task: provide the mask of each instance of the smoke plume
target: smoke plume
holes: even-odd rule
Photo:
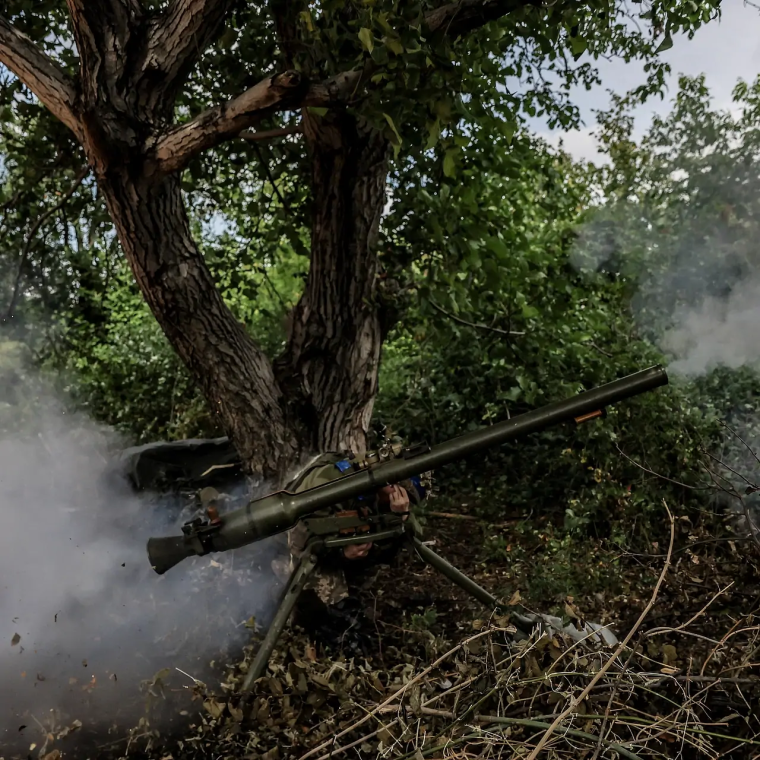
[[[745,521],[745,511],[756,525],[760,526],[760,493],[745,494],[746,489],[760,482],[759,466],[760,438],[757,410],[757,371],[760,366],[760,240],[754,227],[745,219],[740,225],[710,207],[682,207],[678,223],[664,225],[641,205],[621,203],[604,208],[583,229],[571,256],[571,263],[578,271],[599,273],[611,278],[624,278],[633,290],[630,304],[636,328],[665,354],[671,380],[698,381],[702,400],[709,415],[717,414],[727,426],[721,444],[711,455],[710,467],[715,473],[716,502],[739,517],[736,526],[747,532],[754,532],[752,524]],[[745,187],[728,170],[724,185]],[[745,370],[739,374],[714,370]],[[748,205],[754,196],[750,187]]]
[[[663,332],[660,346],[675,358],[671,365],[672,371],[687,376],[700,376],[717,367],[726,367],[732,369],[753,365],[760,359],[760,275],[750,279],[733,283],[728,293],[723,298],[699,293],[695,305],[690,307],[681,307],[672,314],[673,326]]]
[[[649,219],[641,208],[621,206],[603,209],[582,230],[570,259],[576,270],[599,272],[616,277],[625,277],[636,289],[631,301],[632,315],[641,332],[667,355],[671,374],[693,379],[722,367],[733,369],[756,366],[760,360],[760,244],[752,235],[727,242],[723,222],[703,219],[693,224],[686,220],[683,229],[669,230],[667,238],[660,234],[654,221]]]
[[[273,578],[268,566],[276,548],[257,544],[233,553],[188,561],[159,577],[149,567],[145,546],[150,535],[177,535],[180,523],[188,518],[162,500],[138,497],[115,469],[111,453],[124,444],[113,433],[47,400],[28,415],[22,432],[0,436],[0,513],[2,517],[0,576],[0,757],[36,756],[55,747],[64,750],[97,734],[100,743],[117,742],[145,715],[147,694],[141,686],[163,668],[164,694],[172,703],[166,714],[174,717],[189,704],[190,675],[218,689],[221,670],[210,662],[239,657],[250,636],[244,621],[272,610]],[[150,726],[167,731],[169,717],[157,725],[153,714]],[[76,731],[60,742],[56,737],[74,727]],[[114,724],[119,727],[110,738],[103,731]]]

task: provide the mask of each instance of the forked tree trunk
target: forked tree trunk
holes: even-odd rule
[[[389,143],[382,134],[343,111],[323,117],[304,114],[304,132],[312,163],[312,231],[311,262],[306,289],[291,318],[289,342],[285,354],[276,362],[276,374],[287,398],[290,412],[308,432],[308,444],[312,450],[350,450],[363,453],[377,387],[380,354],[383,337],[377,301],[377,236],[386,196],[385,191],[388,171]]]
[[[382,334],[376,301],[377,256],[375,246],[384,203],[388,163],[388,143],[382,135],[344,114],[311,122],[306,132],[313,165],[312,261],[305,291],[293,314],[288,347],[274,368],[224,303],[191,235],[177,175],[155,181],[147,171],[135,171],[139,159],[129,163],[129,168],[110,167],[99,177],[99,186],[139,288],[170,343],[190,372],[252,473],[281,481],[304,454],[339,449],[363,452],[376,390]]]

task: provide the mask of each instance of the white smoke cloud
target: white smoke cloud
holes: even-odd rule
[[[635,323],[667,356],[671,373],[689,378],[701,376],[721,367],[734,369],[756,366],[760,360],[760,242],[747,237],[726,242],[726,234],[719,221],[700,220],[699,225],[686,223],[668,239],[660,239],[655,224],[647,220],[638,205],[624,203],[601,209],[582,229],[568,260],[577,271],[602,271],[624,277],[635,286],[630,306]]]
[[[755,364],[760,360],[760,277],[736,283],[724,299],[706,295],[697,306],[689,308],[680,308],[672,317],[676,326],[664,332],[661,347],[676,358],[670,366],[674,372],[688,376],[698,376],[722,366],[734,369]]]
[[[275,552],[271,544],[257,544],[237,552],[189,560],[160,577],[150,569],[145,544],[150,535],[176,535],[185,516],[170,512],[168,501],[137,497],[113,468],[110,453],[123,444],[115,435],[85,418],[70,414],[49,399],[43,399],[25,422],[25,432],[0,436],[0,734],[0,756],[10,757],[36,743],[35,755],[45,743],[40,726],[57,720],[59,729],[77,719],[84,725],[75,735],[85,739],[97,729],[103,744],[102,726],[117,724],[124,732],[144,714],[145,700],[139,685],[164,667],[171,670],[166,687],[186,699],[190,681],[176,667],[214,686],[211,660],[239,656],[250,634],[243,623],[253,614],[260,615],[272,609],[273,577],[268,566]],[[176,718],[182,706],[177,702],[168,712]],[[0,380],[0,398],[6,396]]]

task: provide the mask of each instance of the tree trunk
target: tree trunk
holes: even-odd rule
[[[312,159],[312,230],[311,263],[305,292],[291,316],[288,349],[276,363],[276,375],[288,401],[288,416],[308,431],[308,444],[313,451],[347,450],[364,452],[377,385],[380,354],[383,336],[379,314],[376,283],[378,263],[376,248],[380,220],[384,206],[390,146],[384,136],[366,123],[340,110],[322,118],[304,113],[304,134]]]
[[[156,179],[139,167],[140,157],[109,167],[99,175],[99,184],[124,251],[143,296],[177,354],[186,365],[252,473],[281,481],[302,456],[333,449],[363,453],[375,396],[383,332],[376,300],[377,253],[375,249],[384,202],[390,146],[382,134],[340,111],[327,119],[306,116],[306,133],[313,166],[312,258],[306,289],[292,316],[288,347],[274,367],[224,303],[191,236],[177,175]]]
[[[101,177],[99,184],[125,254],[144,297],[171,344],[194,377],[206,398],[252,473],[281,479],[301,452],[298,430],[286,425],[283,398],[269,362],[225,304],[191,236],[181,194],[179,177],[172,175],[157,182],[149,181],[143,173],[113,168]]]

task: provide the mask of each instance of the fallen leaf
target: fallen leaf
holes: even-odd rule
[[[225,708],[225,704],[212,699],[206,699],[203,703],[203,705],[206,710],[214,719],[218,719],[223,713]]]
[[[21,638],[19,634],[15,633],[11,641],[11,646],[15,646],[16,645],[20,642]]]

